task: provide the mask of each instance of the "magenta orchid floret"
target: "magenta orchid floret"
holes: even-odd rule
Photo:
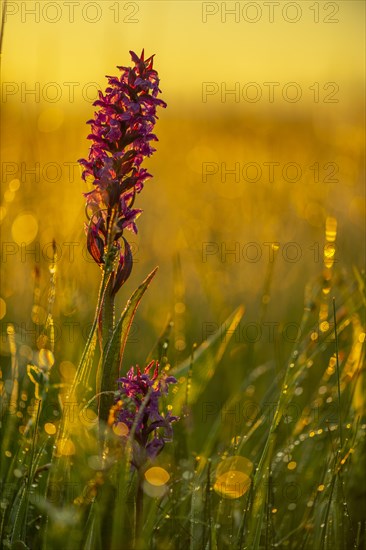
[[[169,411],[163,414],[160,410],[160,402],[163,395],[168,393],[168,386],[178,381],[172,376],[162,376],[158,378],[159,363],[151,360],[142,373],[137,365],[135,374],[134,366],[129,370],[126,377],[119,378],[120,388],[118,392],[117,401],[119,407],[115,413],[115,423],[125,423],[129,432],[134,429],[133,440],[133,455],[132,464],[137,468],[141,467],[148,459],[153,460],[161,451],[164,447],[166,442],[172,441],[173,435],[172,423],[178,420],[177,416],[172,416]],[[154,368],[152,376],[148,373]]]
[[[102,267],[119,257],[112,288],[112,294],[116,293],[129,276],[132,268],[132,254],[128,242],[123,235],[125,228],[137,233],[136,220],[142,211],[133,207],[136,194],[142,190],[145,181],[152,176],[141,165],[145,157],[151,156],[154,150],[150,142],[158,140],[153,131],[157,117],[156,107],[166,107],[166,103],[157,97],[160,92],[158,73],[153,68],[153,56],[144,60],[144,50],[139,58],[133,51],[130,52],[134,67],[118,67],[122,73],[120,77],[107,77],[109,84],[104,93],[99,92],[99,99],[93,104],[99,108],[90,122],[92,131],[88,137],[92,142],[88,159],[80,159],[79,163],[83,166],[83,179],[91,178],[94,188],[91,192],[85,193],[89,222],[87,226],[87,243],[88,249],[96,263]],[[107,251],[112,255],[108,258]]]

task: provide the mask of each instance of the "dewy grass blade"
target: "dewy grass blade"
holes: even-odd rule
[[[228,318],[216,332],[212,335],[197,348],[194,353],[194,370],[189,395],[191,405],[195,402],[207,383],[212,377],[216,367],[220,361],[232,337],[235,332],[244,313],[244,308],[240,305]],[[180,377],[188,377],[191,364],[191,356],[176,367],[171,369],[170,373],[178,379]],[[175,411],[179,411],[184,404],[186,396],[186,387],[184,384],[172,399],[171,403]]]
[[[4,34],[5,22],[7,10],[7,4],[8,0],[4,0],[3,4],[1,20],[0,37],[0,57],[2,54],[2,47]]]
[[[82,550],[102,550],[103,546],[101,538],[100,513],[99,504],[95,499],[91,505],[87,521],[84,532],[85,544],[84,542],[82,546]]]
[[[14,523],[11,534],[11,541],[14,543],[20,541],[25,543],[27,531],[27,519],[30,500],[30,496],[34,473],[38,466],[41,455],[41,453],[38,454],[38,460],[34,460],[36,453],[36,444],[38,433],[38,429],[41,407],[41,400],[38,400],[37,407],[36,417],[33,430],[33,434],[29,462],[27,478],[24,487],[21,491],[20,503],[18,504]]]
[[[338,335],[337,327],[336,310],[335,299],[334,296],[332,301],[333,305],[333,318],[334,322],[335,344],[336,365],[337,379],[338,403],[339,424],[340,444],[340,449],[344,448],[343,447],[343,432],[342,419],[341,398],[340,375],[339,358]]]
[[[1,453],[0,459],[1,473],[0,481],[4,481],[6,469],[6,463],[5,454],[9,449],[10,444],[16,430],[17,418],[17,414],[19,407],[18,401],[19,393],[19,371],[16,344],[16,333],[13,325],[9,324],[7,327],[7,338],[9,345],[11,360],[11,377],[9,381],[7,390],[4,396],[7,404],[7,408],[8,416],[1,419],[2,438],[0,447]]]
[[[270,427],[267,440],[259,461],[253,481],[253,487],[255,498],[248,528],[248,535],[245,544],[245,548],[252,550],[259,550],[265,510],[265,505],[267,493],[266,486],[268,482],[270,474],[270,467],[277,437],[277,430],[280,422],[284,415],[285,407],[289,397],[288,393],[290,381],[294,377],[295,366],[299,356],[297,349],[297,345],[295,345],[290,358],[288,362],[280,394]],[[310,311],[306,308],[304,312],[300,327],[302,333],[307,323]]]
[[[77,400],[77,396],[79,385],[85,384],[89,377],[89,372],[92,362],[89,356],[90,349],[96,332],[98,320],[104,297],[104,295],[110,275],[105,272],[101,283],[98,302],[92,327],[77,370],[69,394],[67,395],[65,403],[73,406]],[[58,440],[66,439],[70,429],[68,425],[68,420],[63,414],[58,434]],[[54,456],[52,460],[54,461]]]

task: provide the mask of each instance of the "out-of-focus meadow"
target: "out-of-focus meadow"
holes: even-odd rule
[[[117,311],[121,311],[131,292],[157,264],[160,268],[138,310],[126,348],[125,366],[144,362],[170,318],[176,321],[170,359],[172,364],[189,356],[193,345],[211,335],[240,303],[246,307],[239,334],[233,338],[221,377],[211,387],[215,400],[223,390],[226,399],[239,383],[241,373],[252,366],[252,344],[256,343],[256,365],[274,359],[279,373],[295,341],[303,310],[306,284],[323,285],[324,247],[333,259],[333,238],[336,233],[335,257],[331,262],[335,284],[353,286],[354,266],[361,273],[365,266],[364,125],[364,3],[356,1],[271,3],[174,1],[104,2],[76,2],[72,16],[67,2],[27,2],[8,2],[3,44],[2,106],[1,271],[1,353],[6,364],[9,354],[7,327],[12,322],[18,334],[19,352],[27,362],[35,347],[44,348],[44,338],[36,342],[47,315],[49,268],[53,239],[57,246],[56,296],[54,314],[57,368],[69,377],[78,362],[93,317],[100,280],[99,269],[86,252],[84,199],[82,193],[88,190],[76,161],[88,155],[88,121],[93,116],[97,85],[104,91],[107,75],[117,74],[116,65],[130,65],[129,50],[154,54],[167,110],[159,109],[157,153],[145,164],[152,176],[135,202],[144,211],[138,222],[138,236],[130,234],[135,260],[131,277],[117,297]],[[36,16],[26,12],[35,8]]]
[[[169,102],[168,111],[162,111],[157,127],[159,138],[156,155],[147,165],[154,178],[148,181],[136,204],[145,210],[139,220],[137,236],[131,234],[134,256],[133,276],[119,296],[120,307],[140,280],[156,265],[160,266],[158,276],[140,311],[141,318],[130,343],[131,357],[141,360],[170,315],[182,313],[179,302],[186,302],[184,338],[188,347],[205,336],[205,325],[218,326],[238,303],[246,304],[248,322],[258,322],[257,312],[262,300],[268,269],[272,267],[270,314],[273,321],[279,323],[284,316],[296,323],[303,304],[304,285],[322,269],[326,217],[335,217],[338,223],[336,267],[351,272],[353,264],[363,266],[364,202],[362,130],[356,123],[329,121],[318,123],[315,114],[288,119],[276,113],[264,116],[236,115],[232,107],[223,118],[200,115],[183,117],[176,105]],[[52,239],[56,240],[58,250],[56,316],[58,320],[56,337],[65,359],[72,352],[77,359],[78,349],[73,340],[90,321],[95,304],[100,277],[99,270],[86,251],[84,227],[85,218],[83,192],[87,190],[75,160],[87,154],[86,127],[83,122],[92,112],[89,104],[82,118],[62,109],[64,123],[55,130],[46,133],[39,131],[41,116],[55,117],[60,107],[28,109],[5,106],[2,129],[8,135],[3,165],[10,173],[3,184],[2,223],[2,296],[7,308],[1,322],[25,323],[25,343],[33,338],[30,318],[33,301],[34,269],[37,265],[41,271],[40,325],[44,321],[47,298],[48,265],[52,255]],[[286,181],[282,175],[288,163],[296,163],[302,172],[299,182]],[[180,257],[181,284],[173,264],[178,253]],[[275,260],[270,243],[278,243],[279,250]],[[297,178],[296,168],[289,167],[288,178]],[[142,347],[141,337],[147,330],[149,337]],[[262,170],[259,182],[244,181],[259,177]],[[26,174],[24,170],[35,171],[37,175]],[[270,162],[274,175],[270,181]]]

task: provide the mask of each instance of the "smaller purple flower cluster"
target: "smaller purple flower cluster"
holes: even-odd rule
[[[132,464],[139,469],[148,459],[153,460],[161,451],[164,447],[165,443],[172,440],[173,434],[172,422],[176,421],[180,418],[171,415],[169,410],[166,414],[159,412],[159,405],[161,396],[168,393],[168,385],[178,381],[172,376],[165,376],[158,378],[159,365],[157,361],[151,361],[146,367],[142,373],[138,366],[136,375],[133,367],[129,370],[126,377],[122,377],[118,381],[122,387],[118,390],[117,409],[115,409],[115,423],[123,423],[127,426],[129,433],[134,425]],[[152,377],[148,373],[155,365]]]
[[[157,98],[160,91],[158,73],[153,68],[153,55],[145,60],[143,50],[140,57],[130,51],[135,67],[118,67],[122,72],[121,77],[108,77],[109,86],[104,93],[99,92],[99,99],[93,104],[99,108],[92,120],[88,121],[92,129],[88,139],[92,140],[88,159],[80,159],[79,163],[83,166],[83,180],[91,176],[94,188],[90,193],[86,193],[88,222],[87,227],[87,243],[88,249],[96,263],[103,267],[109,262],[113,264],[115,258],[119,258],[112,288],[112,294],[116,293],[129,276],[132,268],[132,255],[130,247],[123,235],[124,228],[137,232],[135,221],[142,211],[133,207],[136,194],[140,192],[146,179],[152,177],[141,165],[145,157],[149,157],[155,150],[150,143],[158,139],[152,132],[157,118],[156,111],[157,106],[166,107],[166,103]],[[111,258],[106,257],[107,250],[111,254]]]

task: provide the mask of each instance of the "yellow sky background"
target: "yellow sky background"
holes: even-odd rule
[[[321,2],[272,2],[273,20],[271,24],[269,2],[235,2],[163,1],[115,2],[107,0],[96,2],[74,2],[74,23],[70,22],[70,2],[8,2],[8,15],[5,25],[2,64],[3,82],[23,82],[27,84],[57,82],[62,86],[64,101],[69,102],[68,90],[63,82],[80,82],[81,87],[90,81],[105,85],[104,74],[115,74],[115,65],[130,64],[128,50],[133,49],[139,53],[144,46],[147,54],[156,53],[156,65],[159,71],[166,100],[172,99],[182,107],[201,107],[202,82],[226,82],[228,87],[239,81],[241,87],[248,82],[279,82],[283,84],[294,81],[304,87],[304,98],[311,97],[312,92],[306,91],[313,82],[338,82],[342,100],[349,102],[361,97],[364,77],[364,17],[365,5],[363,1]],[[40,20],[36,23],[32,10],[38,10]],[[300,20],[291,23],[284,18]],[[224,13],[237,9],[237,14]],[[257,22],[251,23],[247,20],[256,18]]]

